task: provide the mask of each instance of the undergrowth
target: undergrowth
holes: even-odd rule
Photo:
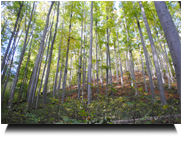
[[[97,94],[97,99],[92,101],[92,103],[88,105],[86,99],[80,98],[80,100],[76,99],[72,99],[68,95],[67,101],[61,104],[57,98],[49,98],[50,103],[44,108],[32,109],[26,109],[26,103],[23,103],[13,109],[9,110],[7,108],[3,108],[1,113],[2,119],[1,123],[5,123],[12,124],[10,123],[23,124],[54,124],[52,123],[61,124],[78,124],[82,123],[91,124],[97,123],[102,124],[113,124],[117,120],[123,120],[143,118],[139,121],[133,122],[134,123],[156,124],[171,123],[181,123],[181,118],[174,118],[174,115],[181,113],[179,100],[173,98],[173,95],[171,95],[171,98],[167,100],[167,104],[162,106],[158,96],[156,96],[156,100],[152,100],[150,95],[141,94],[137,96],[127,97],[112,98],[110,97],[106,98],[105,95],[101,95]],[[161,116],[164,115],[171,115],[167,118],[156,119],[154,118],[151,120],[146,121],[147,118],[157,116]]]

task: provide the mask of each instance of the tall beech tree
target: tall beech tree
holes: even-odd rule
[[[27,99],[28,103],[28,107],[30,106],[32,93],[34,88],[34,85],[36,78],[37,73],[40,60],[41,54],[44,44],[44,42],[47,31],[49,21],[49,17],[53,6],[54,2],[52,2],[48,13],[47,16],[46,24],[45,26],[41,40],[41,44],[40,45],[39,50],[36,61],[35,66],[35,68],[32,74],[32,76],[30,86],[30,91],[28,97],[28,101]]]
[[[68,60],[69,47],[70,43],[71,28],[72,17],[73,9],[73,3],[72,1],[71,8],[70,21],[69,28],[69,32],[67,46],[66,58],[65,67],[63,80],[62,87],[62,104],[64,101],[65,92],[66,82],[67,74]]]
[[[145,12],[142,4],[140,0],[139,2],[142,13],[143,19],[144,20],[147,31],[149,38],[150,44],[152,49],[152,53],[153,55],[154,61],[156,72],[158,84],[159,89],[160,93],[161,101],[162,105],[165,105],[166,103],[166,98],[164,89],[162,81],[162,77],[160,71],[158,60],[156,51],[153,40],[150,29],[148,23],[147,19],[146,18]]]
[[[15,88],[17,84],[19,73],[21,65],[24,55],[26,47],[27,41],[29,30],[31,23],[32,19],[35,9],[35,1],[33,4],[33,8],[32,9],[30,18],[27,29],[26,28],[26,33],[24,43],[21,54],[17,69],[16,74],[13,85],[10,96],[9,97],[8,108],[11,108],[13,100]]]
[[[92,103],[91,102],[91,93],[92,93],[91,89],[91,85],[92,81],[91,82],[92,78],[91,74],[92,72],[92,43],[93,39],[92,41],[93,30],[92,32],[93,24],[93,1],[91,1],[91,8],[90,15],[91,19],[90,28],[90,41],[89,54],[88,69],[88,82],[87,80],[88,84],[88,104]]]
[[[62,29],[60,41],[59,48],[58,58],[57,63],[56,75],[55,78],[53,91],[53,95],[55,95],[56,91],[57,80],[58,72],[59,64],[61,52],[61,46],[62,40],[63,30],[64,18],[62,21]],[[58,88],[58,90],[59,90],[59,89]]]
[[[177,31],[173,21],[170,14],[168,10],[165,2],[160,1],[158,2],[154,2],[158,16],[162,26],[167,42],[168,46],[170,50],[171,56],[174,64],[176,75],[178,89],[178,93],[180,96],[180,100],[181,98],[181,44],[178,32]]]
[[[14,29],[12,33],[11,38],[9,40],[8,47],[7,45],[6,51],[3,58],[1,65],[1,73],[4,68],[5,63],[9,49],[11,45],[11,43],[15,33],[17,25],[18,25],[18,21],[20,17],[21,11],[24,4],[23,0],[22,2],[19,2],[20,6],[17,16],[17,18],[15,24]],[[31,20],[30,21],[31,23]]]
[[[46,102],[47,88],[48,79],[50,70],[51,59],[52,57],[54,43],[57,33],[57,28],[59,20],[59,1],[57,4],[57,19],[55,27],[55,30],[51,45],[49,58],[47,70],[46,75],[45,83],[44,84],[43,94],[43,98],[44,108],[46,106]],[[54,99],[54,94],[53,97]]]

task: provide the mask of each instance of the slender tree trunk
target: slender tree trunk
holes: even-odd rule
[[[11,49],[7,58],[7,61],[6,61],[2,76],[1,77],[1,81],[2,85],[4,82],[3,81],[7,70],[9,61],[11,57],[11,54],[13,58],[14,55],[12,55],[13,51],[13,50],[15,47],[17,37],[19,32],[20,24],[19,22],[18,28],[16,32],[16,34],[13,42],[12,49]],[[23,31],[23,29],[19,37],[18,41],[18,43],[20,39]]]
[[[113,89],[112,91],[113,87],[112,72],[111,67],[110,52],[110,49],[108,55],[109,60],[109,64],[110,68],[109,67],[110,71],[110,78],[111,84],[110,82],[111,86],[111,96],[113,99]],[[108,41],[108,43],[109,43],[109,42]]]
[[[90,31],[90,43],[89,54],[88,69],[88,84],[87,82],[88,86],[88,104],[92,103],[91,102],[91,92],[92,94],[91,87],[91,82],[92,78],[91,74],[92,70],[92,40],[93,42],[92,37],[93,33],[92,29],[93,25],[93,1],[91,1],[91,16],[90,14],[91,18]]]
[[[27,109],[29,106],[31,101],[30,100],[32,95],[33,87],[34,89],[34,84],[36,79],[36,75],[37,73],[40,60],[41,53],[44,45],[44,42],[47,31],[49,21],[49,17],[54,3],[54,0],[51,4],[49,11],[47,15],[46,26],[45,26],[41,40],[41,42],[39,50],[35,64],[35,66],[34,70],[32,74],[32,77],[30,85],[30,91],[28,95],[28,105]]]
[[[131,86],[133,86],[133,79],[134,75],[133,77],[134,74],[132,70],[132,63],[133,61],[130,56],[131,56],[130,53],[130,48],[131,50],[130,46],[128,46],[128,55],[129,63],[128,61],[129,65],[129,69],[130,75],[132,79],[131,80]],[[127,24],[125,16],[125,10],[123,6],[124,13],[124,17],[125,25],[124,26],[126,30],[127,36],[127,43],[129,44],[129,37],[128,33]]]
[[[72,57],[71,55],[70,66],[70,76],[69,83],[69,87],[70,89],[72,78]]]
[[[173,75],[172,74],[171,68],[167,54],[165,46],[165,43],[164,45],[165,55],[168,65],[170,75],[172,84],[174,82],[173,78],[174,79]]]
[[[159,67],[158,60],[157,56],[156,51],[152,37],[152,35],[149,27],[148,22],[146,18],[146,17],[143,6],[140,0],[139,2],[142,12],[142,14],[145,24],[148,34],[150,43],[152,50],[154,61],[156,72],[157,76],[158,84],[160,95],[162,105],[165,105],[166,104],[166,100],[165,93],[162,81],[162,79]]]
[[[142,65],[142,70],[144,81],[145,86],[145,90],[148,94],[148,91],[145,77],[144,70],[144,66],[142,57],[140,48],[139,48],[140,52],[141,63]],[[137,46],[139,47],[139,45]]]
[[[63,32],[63,25],[64,21],[63,19],[62,26],[61,39],[60,38],[59,50],[57,64],[56,74],[55,78],[53,92],[53,96],[55,96],[56,92],[57,79],[59,66],[60,57],[61,49],[62,36]]]
[[[116,54],[115,41],[114,43],[114,47],[115,59],[115,63],[116,71],[116,75],[118,83],[119,85],[119,81],[118,68],[118,63]]]
[[[109,46],[109,42],[108,44],[109,40],[109,34],[108,30],[109,30],[107,27],[107,42],[106,49],[107,47],[106,56],[106,67],[107,65],[106,72],[106,97],[108,97],[108,84],[109,76],[108,72],[109,68],[107,67],[109,67],[108,60]],[[108,20],[108,15],[107,17],[107,22]],[[107,9],[106,8],[106,10],[107,10]]]
[[[148,72],[149,80],[150,84],[150,88],[152,99],[155,99],[155,93],[153,83],[152,77],[149,65],[148,56],[148,52],[147,52],[143,38],[142,32],[141,29],[140,24],[137,18],[135,19],[137,19],[137,23],[138,27],[141,40],[143,48],[143,49],[145,55],[145,59]]]
[[[83,69],[81,73],[82,58],[82,42],[83,28],[83,19],[82,17],[81,28],[81,47],[79,59],[79,64],[78,77],[78,96],[77,96],[79,100],[80,98],[80,94],[81,80],[81,74],[83,71]],[[83,16],[83,12],[82,10],[82,14]]]
[[[57,28],[59,19],[59,3],[58,1],[57,10],[57,21],[56,22],[54,36],[51,44],[50,53],[49,60],[47,68],[46,76],[44,85],[43,94],[43,105],[44,103],[43,107],[47,106],[46,105],[46,101],[47,89],[48,77],[49,79],[50,66],[52,57],[53,47],[57,32]],[[51,37],[51,32],[50,35]],[[54,99],[54,94],[53,97]]]
[[[33,48],[31,48],[32,44],[33,35],[32,33],[32,37],[29,50],[28,55],[28,56],[25,69],[24,72],[23,81],[21,86],[20,89],[18,100],[17,105],[19,105],[20,100],[22,96],[22,92],[25,81],[26,74],[27,72],[27,68],[30,58],[32,51]]]
[[[158,1],[154,2],[158,16],[162,26],[170,51],[172,59],[174,64],[176,75],[178,89],[178,93],[180,96],[180,101],[181,99],[181,44],[178,32],[177,31],[173,21],[172,20],[171,16],[168,10],[165,2],[164,1],[156,2]]]
[[[32,99],[32,103],[33,103],[35,96],[36,91],[38,82],[40,71],[41,68],[43,55],[46,47],[48,38],[47,37],[43,51],[41,55],[39,66],[38,72],[36,78],[36,80],[33,92]],[[52,30],[52,27],[51,28]],[[49,37],[49,39],[50,39],[50,38]],[[49,49],[49,48],[48,47],[48,49]],[[47,61],[46,62],[47,64]],[[39,96],[39,93],[38,94]],[[37,97],[38,97],[38,96],[37,95]]]
[[[64,75],[63,79],[62,88],[62,105],[64,101],[65,91],[66,82],[67,74],[67,69],[68,65],[67,67],[68,63],[68,57],[69,49],[70,39],[71,27],[72,13],[73,6],[73,2],[72,1],[72,6],[71,10],[70,19],[69,32],[69,36],[67,46],[66,60],[65,65]]]
[[[163,70],[164,70],[162,65],[162,61],[160,57],[160,54],[158,53],[161,53],[156,50],[158,59],[159,68],[161,75],[163,85],[165,82],[163,76]]]
[[[23,60],[24,55],[26,47],[26,44],[28,36],[29,28],[31,23],[34,10],[35,6],[35,2],[34,1],[33,6],[29,22],[26,32],[24,43],[20,57],[20,58],[17,69],[15,78],[14,79],[13,85],[10,96],[9,95],[8,108],[11,108],[14,96],[15,87],[16,87],[18,79],[20,68],[21,64]]]
[[[119,62],[120,67],[121,81],[121,85],[124,86],[123,79],[123,75],[122,66],[120,54],[119,52]],[[117,37],[118,51],[119,51],[119,45],[118,34],[117,32]],[[126,62],[127,64],[127,61]]]
[[[60,98],[60,89],[61,83],[62,73],[63,61],[63,51],[62,54],[62,62],[60,72],[60,76],[58,86],[57,90],[58,88],[57,92],[58,90],[59,100]]]
[[[101,85],[103,89],[103,69],[101,67]],[[100,58],[102,64],[103,59],[102,58],[101,45],[100,46]]]
[[[85,68],[84,64],[85,62],[85,41],[86,27],[86,22],[85,9],[85,1],[84,4],[84,43],[83,56],[83,70],[82,83],[82,101],[84,97],[84,91],[85,79],[85,75],[86,77],[85,72],[86,71]]]
[[[97,96],[99,93],[99,91],[98,86],[99,88],[98,83],[98,66],[97,53],[97,44],[98,46],[97,41],[97,18],[96,20],[96,31],[95,29],[96,37],[96,71],[97,75],[96,73],[97,77]],[[96,8],[96,10],[97,10],[97,9]]]
[[[1,98],[1,106],[3,102],[4,95],[6,88],[9,78],[9,77],[11,73],[11,69],[13,62],[14,55],[16,50],[16,48],[18,44],[18,43],[17,43],[16,47],[14,43],[14,45],[12,49],[13,49],[11,63],[10,61],[10,66],[8,74],[6,80],[3,90],[3,92]],[[19,42],[20,38],[18,41]]]
[[[3,71],[6,59],[10,46],[15,33],[19,18],[20,18],[20,14],[24,3],[22,0],[22,4],[21,2],[19,10],[17,16],[17,17],[14,28],[13,32],[10,39],[5,53],[1,64],[1,73]]]
[[[38,93],[36,101],[36,108],[37,110],[38,101],[41,89],[42,85],[45,72],[45,70],[47,63],[49,50],[50,40],[51,42],[51,38],[49,35],[49,42],[47,50],[46,60],[45,61],[43,72],[41,80],[41,82]],[[47,42],[46,41],[46,43],[47,43]]]

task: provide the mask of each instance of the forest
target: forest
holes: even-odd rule
[[[181,124],[181,1],[73,1],[1,1],[1,123],[5,124]]]

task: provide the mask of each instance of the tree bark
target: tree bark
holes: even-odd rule
[[[119,52],[119,62],[120,67],[121,81],[121,85],[124,86],[123,79],[123,75],[122,66],[120,54]],[[117,37],[118,51],[119,51],[119,45],[118,34],[117,32]],[[127,61],[126,62],[127,64]]]
[[[91,89],[91,85],[92,75],[91,77],[92,69],[92,40],[93,42],[92,37],[93,33],[92,29],[93,25],[93,1],[91,1],[91,11],[90,18],[91,16],[90,31],[90,41],[89,54],[88,69],[88,104],[92,103],[91,102],[91,93],[92,93]]]
[[[164,89],[162,81],[162,79],[159,67],[157,55],[156,51],[152,37],[152,35],[149,27],[148,22],[146,18],[145,12],[142,4],[140,0],[139,2],[142,13],[143,19],[144,20],[147,31],[149,38],[150,43],[152,50],[154,61],[156,72],[157,76],[158,84],[160,95],[162,105],[165,105],[166,103],[166,98]]]
[[[119,85],[119,81],[118,68],[118,63],[116,54],[115,41],[114,43],[114,47],[115,59],[115,63],[116,71],[116,75],[118,83]]]
[[[44,85],[43,94],[43,106],[45,109],[46,105],[46,101],[47,89],[48,78],[49,78],[50,67],[52,56],[54,42],[57,34],[57,28],[59,20],[59,3],[58,1],[57,10],[57,19],[55,27],[55,30],[53,38],[51,45],[50,52],[49,60],[47,68],[46,76]],[[54,99],[54,94],[53,97]],[[51,36],[51,33],[50,34]]]
[[[28,51],[28,56],[25,69],[24,72],[23,80],[22,84],[20,88],[19,96],[18,100],[17,105],[19,105],[20,100],[22,96],[22,92],[25,81],[25,79],[27,71],[28,62],[29,62],[32,51],[33,48],[31,48],[32,44],[33,34],[32,32],[32,38],[30,44],[29,53]]]
[[[9,97],[8,106],[9,110],[12,106],[14,95],[15,88],[17,84],[19,73],[21,64],[23,60],[24,55],[26,47],[26,44],[28,36],[29,28],[31,23],[34,10],[35,6],[35,2],[34,1],[33,6],[30,18],[26,32],[24,43],[20,57],[20,58],[17,69],[15,78],[14,79],[14,80],[10,96]]]
[[[77,95],[78,99],[80,99],[80,95],[81,83],[81,74],[83,71],[83,69],[81,73],[82,60],[82,42],[83,28],[83,17],[82,17],[81,28],[81,47],[79,59],[79,63],[78,76],[78,97]],[[82,11],[82,16],[83,16],[83,9]]]
[[[146,64],[148,72],[149,80],[150,84],[150,88],[152,99],[155,99],[155,93],[153,83],[152,77],[149,65],[148,57],[148,53],[146,49],[145,44],[144,42],[142,33],[139,21],[138,22],[138,18],[136,18],[138,27],[141,40],[143,48],[144,51]]]
[[[18,22],[18,21],[20,17],[20,14],[24,3],[22,0],[22,4],[21,2],[19,10],[17,16],[17,18],[15,24],[14,29],[8,44],[6,51],[4,55],[3,60],[1,64],[1,73],[3,71],[6,59],[8,53],[11,43],[12,40],[14,36]],[[12,88],[13,88],[13,87],[12,86]]]
[[[168,46],[170,50],[171,55],[175,69],[177,82],[178,89],[178,93],[180,96],[180,101],[181,99],[181,44],[178,32],[177,31],[173,21],[172,20],[171,16],[168,10],[165,2],[163,1],[154,2],[157,13],[161,24],[167,41]]]
[[[61,51],[62,37],[63,31],[63,27],[64,21],[63,19],[62,26],[61,39],[60,38],[59,50],[57,64],[57,66],[55,78],[53,92],[53,96],[55,96],[56,92],[57,83],[57,79],[59,66],[60,57]]]
[[[36,101],[36,108],[37,110],[39,96],[40,94],[41,89],[42,85],[45,72],[45,70],[47,63],[49,50],[50,40],[51,42],[51,36],[49,36],[49,44],[48,45],[46,58],[43,70],[43,72],[40,85],[39,90]],[[46,41],[46,43],[47,43],[47,42]]]
[[[72,13],[73,6],[73,2],[72,1],[72,6],[71,10],[70,19],[69,32],[69,36],[67,44],[67,49],[66,58],[65,67],[63,80],[62,87],[62,105],[64,103],[65,89],[66,83],[67,73],[67,69],[68,65],[67,67],[68,63],[68,57],[69,49],[70,39],[71,27]]]
[[[33,87],[34,89],[34,84],[36,79],[36,75],[37,73],[40,60],[41,53],[44,45],[44,42],[47,31],[49,21],[49,17],[54,3],[54,0],[51,4],[49,11],[47,15],[46,25],[45,26],[41,40],[39,51],[37,57],[35,64],[35,66],[34,70],[32,74],[32,77],[30,85],[30,91],[28,95],[28,104],[27,109],[29,106],[31,101],[30,100],[32,95]]]

